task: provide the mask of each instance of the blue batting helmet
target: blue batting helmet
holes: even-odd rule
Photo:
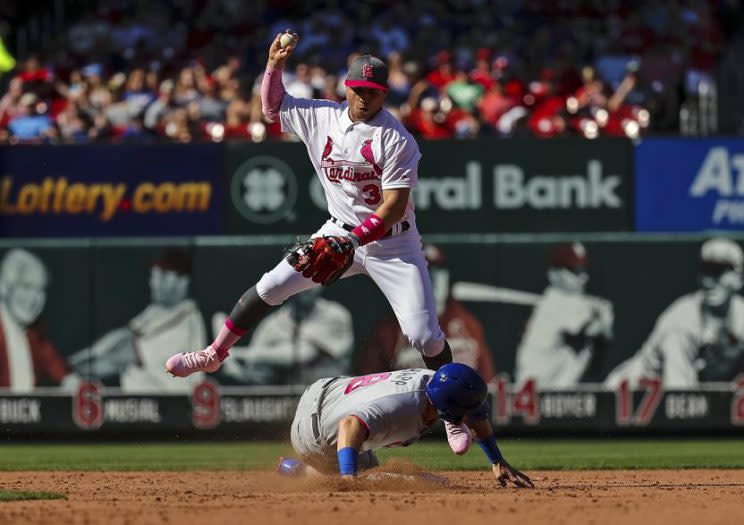
[[[477,372],[469,366],[459,363],[450,363],[439,368],[427,385],[427,396],[438,412],[441,419],[451,423],[460,423],[467,413],[476,411],[482,407],[486,399],[487,391],[486,384]]]

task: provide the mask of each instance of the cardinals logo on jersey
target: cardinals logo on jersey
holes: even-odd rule
[[[364,142],[360,151],[363,158],[370,164],[377,175],[381,175],[382,170],[375,161],[374,155],[372,149],[372,138]]]
[[[372,148],[372,139],[364,141],[359,151],[363,161],[356,161],[345,159],[337,160],[330,157],[333,151],[334,143],[329,135],[321,156],[321,166],[327,178],[332,182],[337,183],[343,180],[356,183],[380,179],[383,171],[381,167],[376,162]]]
[[[327,159],[330,155],[332,151],[333,147],[333,142],[332,138],[328,135],[327,140],[327,141],[322,154],[321,159]]]

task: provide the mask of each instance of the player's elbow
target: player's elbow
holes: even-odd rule
[[[344,418],[339,422],[339,431],[342,432],[347,433],[352,429],[353,429],[358,420],[352,416],[348,416]]]
[[[340,430],[343,430],[347,433],[357,433],[360,429],[364,429],[364,427],[358,418],[354,416],[347,416],[341,420],[339,424]]]
[[[263,105],[262,110],[263,115],[271,124],[277,121],[279,117],[279,112],[277,109],[268,107]]]
[[[339,423],[339,440],[343,436],[348,444],[355,446],[357,448],[366,440],[368,433],[366,426],[363,423],[358,417],[350,415],[342,419]]]

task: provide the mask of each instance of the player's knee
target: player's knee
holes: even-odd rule
[[[424,356],[430,357],[435,356],[441,353],[445,345],[445,341],[444,337],[442,337],[437,339],[431,338],[425,342],[421,351]]]
[[[444,346],[444,336],[438,326],[435,328],[423,324],[421,325],[415,325],[404,330],[404,333],[412,347],[416,348],[422,354],[428,356],[432,356],[441,352]]]
[[[289,296],[283,288],[282,284],[277,277],[270,272],[264,274],[256,285],[256,292],[261,299],[267,304],[271,306],[277,306],[282,304]]]

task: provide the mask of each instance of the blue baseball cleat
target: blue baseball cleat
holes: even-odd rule
[[[276,469],[277,473],[284,476],[299,476],[304,473],[306,466],[304,463],[296,459],[287,457],[280,457]]]

